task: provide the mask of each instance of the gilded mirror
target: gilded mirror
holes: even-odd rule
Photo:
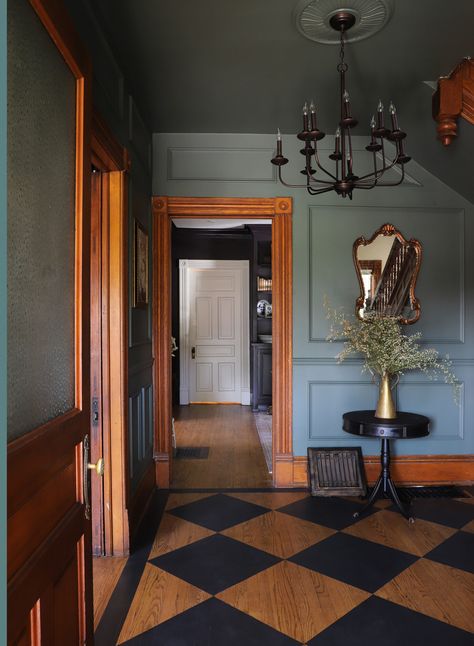
[[[378,229],[368,240],[361,236],[353,243],[353,258],[360,287],[360,294],[356,301],[356,315],[362,320],[369,315],[398,317],[402,324],[411,324],[417,321],[420,315],[420,304],[415,295],[415,286],[421,262],[422,248],[420,242],[414,239],[406,240],[399,230],[387,223]]]

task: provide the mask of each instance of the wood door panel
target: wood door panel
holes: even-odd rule
[[[77,504],[68,512],[56,528],[8,582],[7,590],[8,596],[8,644],[13,643],[25,628],[30,620],[30,612],[39,601],[40,607],[51,605],[50,594],[51,583],[59,580],[61,573],[71,559],[77,557],[80,562],[84,560],[84,542],[82,538],[85,531],[84,506]],[[83,625],[84,621],[82,616],[78,617],[78,606],[76,606],[76,624]],[[41,621],[42,626],[41,633],[45,630],[45,617]]]
[[[34,551],[53,529],[63,516],[76,502],[76,476],[73,453],[71,462],[65,469],[53,475],[40,490],[25,503],[14,515],[9,518],[9,527],[7,547],[9,556],[8,565],[8,577],[12,576],[21,565]]]
[[[79,626],[76,620],[77,610],[79,604],[78,593],[78,558],[75,554],[53,585],[53,605],[52,609],[53,615],[54,639],[54,644],[79,644]]]
[[[85,414],[75,410],[50,422],[10,444],[8,448],[8,477],[7,504],[9,517],[14,513],[46,483],[55,473],[65,468],[71,461],[71,456],[77,443],[82,441],[86,423]]]

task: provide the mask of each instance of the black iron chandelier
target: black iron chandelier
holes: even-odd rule
[[[307,178],[304,184],[289,184],[283,180],[281,167],[288,163],[288,159],[283,156],[281,135],[279,129],[277,136],[277,152],[270,162],[278,167],[278,176],[281,183],[290,188],[306,188],[311,195],[317,195],[334,190],[339,196],[352,198],[352,190],[357,189],[371,189],[377,186],[397,186],[404,181],[404,166],[411,158],[405,154],[404,147],[405,132],[399,129],[396,107],[390,102],[389,110],[392,129],[385,128],[383,103],[379,101],[377,109],[377,117],[373,116],[370,122],[370,142],[365,149],[373,155],[373,171],[360,176],[355,175],[351,131],[359,122],[352,116],[350,98],[346,86],[346,74],[348,67],[344,60],[345,33],[355,24],[355,16],[347,10],[341,10],[334,14],[330,20],[331,27],[340,32],[340,61],[337,67],[340,77],[340,122],[335,134],[335,149],[328,157],[335,162],[334,173],[321,165],[317,144],[326,135],[317,126],[316,109],[312,100],[309,106],[305,103],[303,110],[303,129],[296,137],[305,143],[300,152],[305,156],[305,168],[300,172]],[[400,178],[395,181],[380,181],[383,175],[396,165],[401,167]],[[395,144],[395,157],[387,160],[384,143],[385,139]],[[314,177],[318,171],[326,178]]]

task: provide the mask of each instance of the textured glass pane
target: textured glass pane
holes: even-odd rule
[[[8,300],[8,439],[13,439],[74,407],[74,230],[75,138],[75,79],[27,0],[8,1]]]

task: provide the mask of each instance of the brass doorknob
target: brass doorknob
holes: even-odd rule
[[[88,463],[88,469],[93,470],[95,470],[98,476],[103,476],[105,466],[103,458],[99,458],[96,464],[92,463]]]

